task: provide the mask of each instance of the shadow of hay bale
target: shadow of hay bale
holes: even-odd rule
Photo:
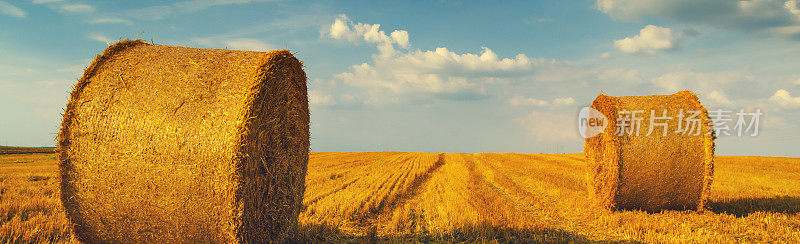
[[[334,226],[322,224],[309,224],[299,226],[297,233],[293,236],[283,240],[282,243],[417,243],[421,242],[448,243],[484,243],[488,242],[509,243],[576,243],[596,242],[585,236],[558,229],[537,228],[533,229],[527,228],[516,228],[496,226],[484,222],[484,224],[468,225],[450,231],[439,233],[420,233],[396,235],[376,235],[374,230],[362,235],[344,233]]]
[[[35,175],[36,176],[31,176],[26,180],[33,182],[47,180],[51,178],[52,177],[47,176],[43,176]]]
[[[719,214],[729,214],[738,217],[745,217],[751,213],[760,212],[782,213],[789,214],[795,214],[800,213],[800,197],[794,196],[777,196],[773,197],[751,198],[728,199],[709,201],[709,209],[713,212]]]
[[[11,154],[22,154],[43,153],[54,153],[55,151],[55,147],[18,147],[0,146],[0,155]]]
[[[24,164],[31,163],[31,161],[10,161],[12,162],[3,163],[6,164]]]

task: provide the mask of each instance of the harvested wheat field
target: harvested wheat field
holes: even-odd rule
[[[590,202],[586,188],[587,162],[582,154],[515,154],[499,153],[455,154],[384,152],[315,152],[310,154],[303,209],[299,216],[300,230],[289,238],[296,241],[356,242],[367,241],[465,241],[469,242],[500,241],[594,242],[601,241],[688,242],[800,242],[800,158],[716,156],[714,179],[705,212],[667,211],[651,213],[643,211],[613,211],[595,208]],[[55,154],[14,154],[0,156],[0,242],[68,242],[74,239],[70,233],[67,220],[59,201],[58,164]]]

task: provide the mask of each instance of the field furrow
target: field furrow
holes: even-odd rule
[[[362,172],[352,169],[340,168],[342,172],[359,172],[349,176],[341,176],[352,180],[342,183],[315,181],[324,184],[336,184],[332,187],[309,185],[306,195],[306,210],[301,215],[301,222],[308,223],[324,223],[334,225],[339,225],[343,228],[363,232],[365,227],[376,221],[377,217],[385,211],[389,211],[414,192],[414,188],[437,168],[441,165],[438,154],[422,153],[399,153],[385,156],[372,158],[371,162],[367,162],[356,167],[364,167]],[[309,168],[320,166],[330,167],[337,163],[329,161],[338,159],[330,157],[324,157],[328,159],[319,158],[311,161]],[[323,193],[315,193],[313,189],[329,189]]]

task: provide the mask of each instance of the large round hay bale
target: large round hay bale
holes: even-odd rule
[[[590,106],[606,116],[607,123],[603,133],[586,139],[584,150],[589,163],[588,182],[589,196],[600,206],[613,209],[640,210],[654,212],[664,210],[703,210],[707,200],[713,174],[714,136],[711,121],[706,110],[695,95],[687,90],[671,95],[613,97],[600,94]],[[636,135],[633,127],[620,134],[616,130],[632,123],[617,121],[621,112],[627,118],[641,118],[640,134]],[[680,122],[683,129],[688,128],[687,122],[691,122],[695,130],[677,134]],[[696,117],[689,121],[690,111],[698,111]],[[632,117],[626,112],[644,111]],[[656,112],[651,122],[651,110]],[[668,116],[662,116],[665,108]],[[651,125],[654,131],[648,135]],[[665,136],[663,131],[666,126],[667,132]],[[685,114],[682,118],[678,114]]]
[[[66,109],[58,139],[62,201],[78,239],[86,242],[157,243],[261,242],[281,239],[294,230],[302,201],[309,148],[309,116],[305,73],[300,62],[288,51],[257,52],[164,46],[125,40],[112,45],[93,61],[75,87]]]

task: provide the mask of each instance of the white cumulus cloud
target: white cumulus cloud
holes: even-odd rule
[[[659,52],[673,50],[679,47],[680,43],[680,35],[674,32],[669,28],[661,27],[653,25],[649,25],[642,29],[641,28],[639,35],[614,41],[614,48],[621,52],[631,54],[642,54],[653,55]]]
[[[708,98],[713,104],[711,105],[728,105],[734,103],[728,97],[728,96],[725,92],[717,90],[715,90],[706,96],[707,100]]]
[[[328,36],[334,39],[346,40],[355,44],[359,44],[362,42],[373,43],[377,44],[380,51],[381,56],[387,57],[395,54],[394,43],[403,48],[409,47],[409,35],[407,31],[401,30],[395,30],[388,36],[384,31],[380,29],[380,24],[353,23],[346,15],[342,14],[337,17],[331,25],[328,31]]]
[[[403,30],[396,30],[391,33],[391,36],[395,43],[404,48],[408,48],[409,42],[409,33]]]
[[[372,62],[352,65],[349,71],[336,74],[337,78],[349,86],[365,88],[371,91],[373,98],[366,101],[381,102],[391,100],[384,97],[374,97],[384,95],[408,95],[418,93],[433,94],[445,99],[474,99],[484,97],[486,93],[485,85],[494,82],[531,73],[535,64],[539,61],[528,58],[525,54],[519,54],[512,58],[501,58],[490,48],[482,47],[479,54],[454,52],[445,47],[440,47],[433,50],[396,50],[394,45],[404,48],[409,47],[409,33],[403,30],[394,30],[390,36],[381,30],[379,24],[354,23],[345,15],[339,15],[325,32],[326,36],[334,39],[347,41],[358,44],[363,43],[376,44],[379,53],[373,56]]]
[[[430,51],[417,50],[405,53],[398,53],[394,55],[375,57],[373,65],[366,63],[351,66],[351,70],[336,76],[347,84],[359,87],[371,87],[387,89],[394,93],[409,93],[417,91],[436,93],[467,93],[465,95],[480,95],[484,93],[482,85],[489,83],[492,79],[526,72],[532,69],[532,61],[523,54],[518,55],[514,58],[500,58],[490,49],[484,47],[479,55],[468,53],[458,54],[443,47]]]
[[[773,96],[770,97],[769,100],[778,104],[784,107],[791,108],[800,108],[800,97],[794,97],[787,91],[783,89],[779,89],[781,90],[776,91]]]

